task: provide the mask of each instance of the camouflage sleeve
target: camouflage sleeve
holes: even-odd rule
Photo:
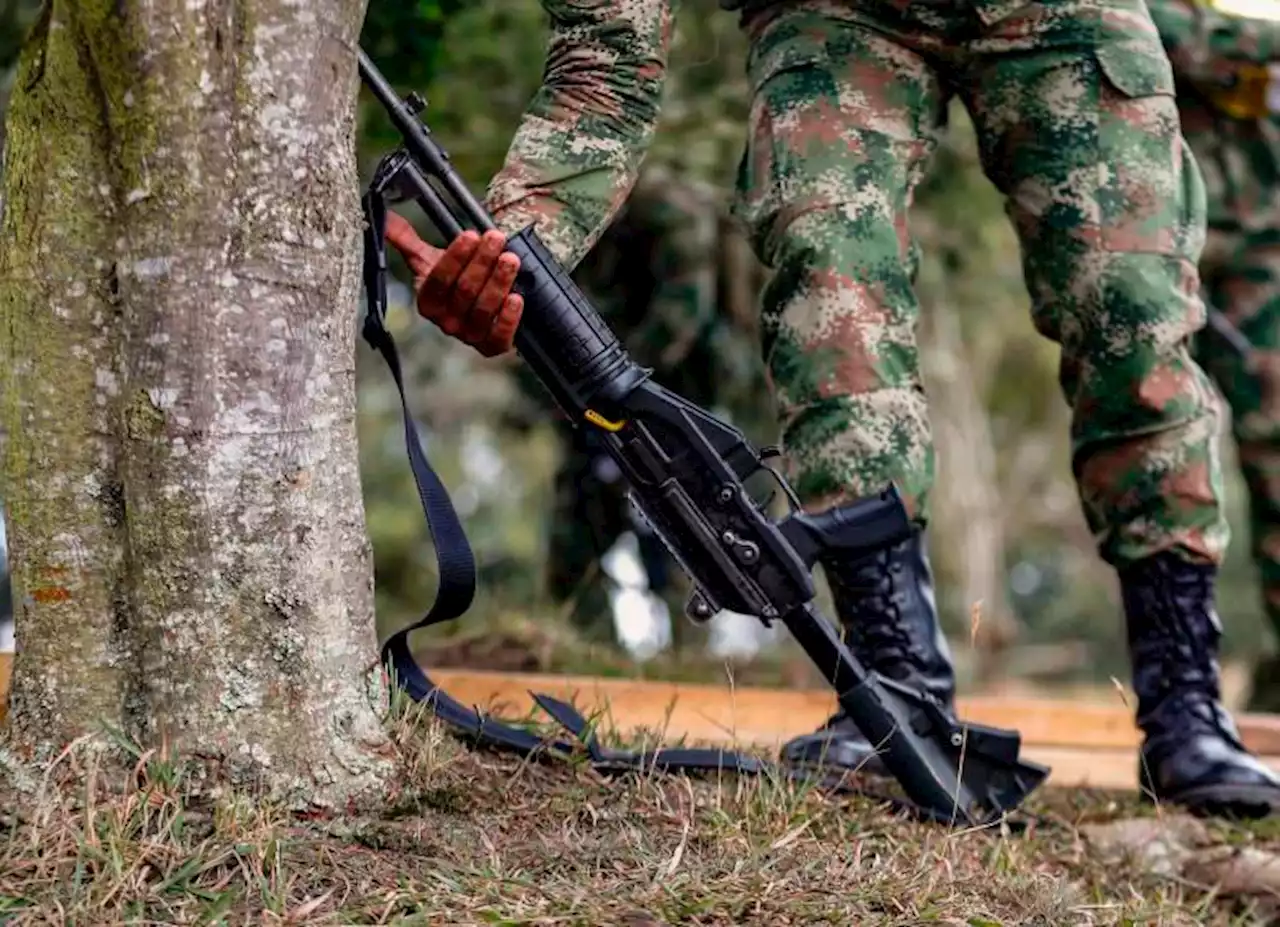
[[[552,24],[543,82],[524,113],[502,167],[487,190],[487,204],[499,226],[510,235],[532,222],[537,223],[539,236],[568,270],[574,268],[612,220],[634,184],[641,161],[652,140],[659,113],[676,0],[542,0]]]
[[[1220,88],[1234,68],[1242,64],[1265,65],[1280,58],[1280,21],[1231,14],[1232,0],[1148,0],[1148,6],[1175,71],[1181,81],[1198,86]]]

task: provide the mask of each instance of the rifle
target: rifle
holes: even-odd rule
[[[765,462],[780,452],[752,447],[742,433],[651,380],[651,370],[638,366],[530,225],[506,243],[522,262],[514,289],[525,297],[515,348],[575,428],[594,428],[628,482],[631,499],[696,586],[685,609],[694,622],[707,622],[722,608],[753,615],[766,624],[782,621],[835,690],[840,704],[871,743],[882,746],[884,763],[922,816],[967,827],[990,823],[1013,809],[1048,776],[1048,767],[1020,760],[1019,732],[951,721],[936,698],[869,671],[853,656],[815,605],[811,569],[825,551],[871,552],[909,536],[910,520],[896,488],[820,515],[806,514],[790,485]],[[364,197],[366,310],[362,335],[386,359],[405,402],[398,359],[387,328],[385,220],[389,203],[414,199],[445,239],[452,240],[468,224],[484,232],[496,226],[419,118],[426,104],[415,92],[402,100],[361,49],[359,74],[403,138],[403,147],[381,158]],[[529,753],[549,744],[528,733],[465,709],[429,680],[408,649],[409,631],[462,615],[474,593],[474,559],[443,486],[427,463],[406,405],[406,444],[442,570],[436,603],[419,623],[394,635],[383,645],[383,662],[410,697],[433,705],[437,714],[479,742]],[[770,767],[754,758],[717,750],[662,750],[640,757],[600,749],[589,736],[584,739],[597,768],[731,769],[762,773]],[[580,737],[587,726],[570,705],[536,694],[537,704]],[[770,498],[753,495],[746,484],[752,480],[780,490],[792,505],[788,516],[775,522],[766,511]],[[458,206],[451,210],[432,181]]]
[[[1219,338],[1231,351],[1239,356],[1244,363],[1246,371],[1251,373],[1255,372],[1256,366],[1252,344],[1242,332],[1219,310],[1213,308],[1206,298],[1205,303],[1207,311],[1207,328]]]

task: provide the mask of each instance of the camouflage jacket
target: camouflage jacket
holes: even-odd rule
[[[527,106],[501,169],[488,186],[486,202],[501,227],[512,233],[532,222],[552,251],[568,268],[574,268],[617,214],[631,190],[656,132],[678,0],[541,0],[551,25],[543,83]],[[1201,140],[1220,132],[1225,105],[1265,98],[1265,68],[1280,52],[1280,0],[1149,0],[1149,6],[1178,75],[1185,129],[1202,161],[1209,154]],[[1272,118],[1251,120],[1250,129],[1230,129],[1254,150],[1275,130],[1258,124],[1279,124]],[[1017,5],[1021,0],[970,0],[988,18]],[[1230,197],[1233,186],[1250,181],[1223,177],[1222,196]],[[1255,11],[1278,7],[1275,21]],[[1263,85],[1246,75],[1263,73]],[[1234,15],[1233,7],[1250,15]]]
[[[576,266],[621,208],[637,178],[640,164],[656,131],[672,35],[675,0],[541,0],[552,26],[543,81],[524,113],[502,168],[491,182],[485,199],[499,226],[510,234],[535,221],[541,238],[567,268]]]
[[[1204,174],[1210,226],[1256,228],[1276,225],[1280,215],[1280,115],[1267,112],[1268,77],[1266,69],[1269,64],[1280,64],[1280,0],[1148,0],[1148,5],[1174,69],[1178,85],[1179,108],[1183,132]]]

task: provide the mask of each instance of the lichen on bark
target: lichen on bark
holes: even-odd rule
[[[111,441],[111,330],[114,313],[103,244],[110,241],[114,222],[110,200],[100,193],[109,183],[101,155],[106,135],[94,94],[95,77],[84,68],[75,27],[61,19],[57,3],[43,17],[24,50],[7,118],[3,236],[0,240],[0,322],[4,346],[0,371],[7,442],[4,491],[16,616],[17,651],[9,717],[21,742],[47,747],[72,738],[85,718],[121,716],[126,690],[130,650],[119,611],[124,534],[115,442]]]
[[[27,746],[48,745],[40,727],[57,714],[52,740],[63,742],[99,720],[114,720],[143,743],[168,742],[292,800],[333,804],[379,792],[388,769],[385,736],[367,696],[365,673],[375,654],[371,565],[357,471],[352,325],[359,284],[354,152],[355,44],[365,9],[361,0],[165,0],[144,4],[53,2],[47,30],[28,47],[28,62],[42,59],[42,74],[14,94],[1,266],[7,351],[6,420],[26,429],[8,455],[7,481],[56,483],[73,472],[61,505],[79,500],[68,526],[80,534],[93,525],[91,562],[76,575],[65,602],[29,601],[50,540],[36,489],[19,489],[10,516],[21,597],[12,723]],[[40,679],[83,664],[84,650],[65,647],[68,624],[111,659],[112,674],[83,683],[99,718]],[[83,292],[58,338],[45,338],[58,287]],[[34,418],[30,407],[55,383],[67,425]],[[85,459],[77,472],[60,457],[32,458],[43,445]],[[49,263],[40,250],[56,232],[59,251]]]

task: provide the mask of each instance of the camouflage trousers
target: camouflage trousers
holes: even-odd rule
[[[1254,367],[1250,370],[1241,356],[1206,329],[1196,342],[1197,357],[1218,385],[1232,412],[1232,431],[1249,499],[1251,554],[1260,571],[1265,611],[1273,628],[1280,633],[1280,227],[1247,230],[1211,227],[1201,268],[1207,299],[1239,329],[1251,343]]]
[[[1181,139],[1171,69],[1143,0],[1076,0],[896,3],[789,0],[743,17],[752,45],[750,135],[739,173],[736,214],[746,223],[760,260],[774,270],[762,304],[763,351],[781,414],[784,441],[799,494],[813,507],[832,504],[897,483],[920,521],[925,521],[935,464],[915,337],[919,308],[910,282],[908,211],[954,94],[964,103],[977,129],[985,173],[1002,193],[1020,241],[1023,270],[1037,330],[1061,346],[1059,382],[1072,411],[1072,464],[1085,515],[1105,560],[1118,565],[1169,548],[1196,560],[1220,561],[1227,541],[1216,435],[1220,411],[1211,383],[1189,353],[1190,337],[1205,324],[1196,265],[1204,242],[1205,193],[1201,176]]]

